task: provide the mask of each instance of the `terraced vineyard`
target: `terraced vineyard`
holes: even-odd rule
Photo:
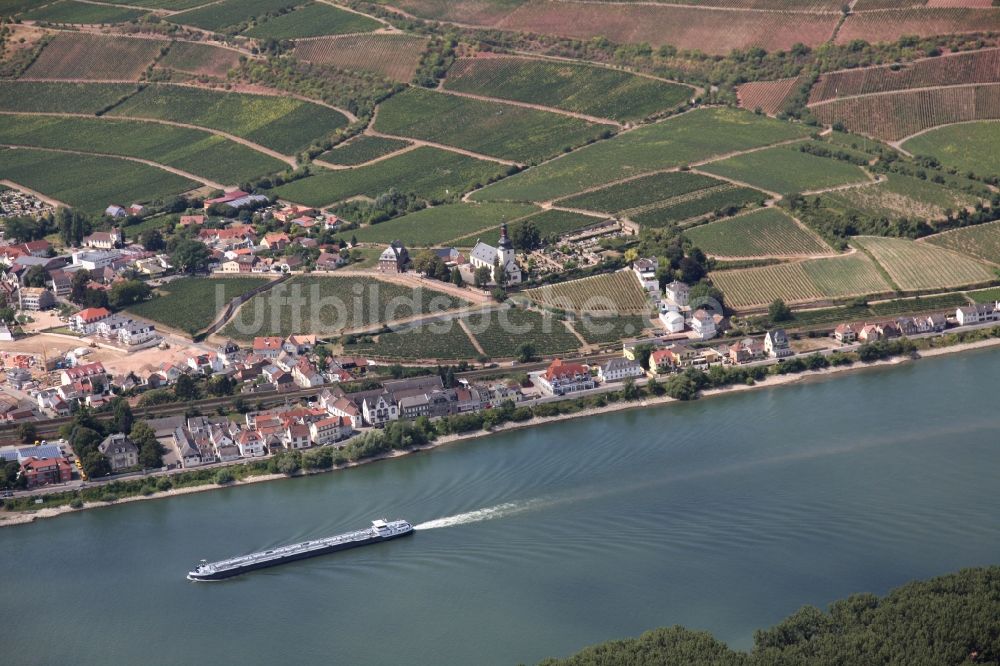
[[[744,269],[712,272],[710,276],[715,286],[722,290],[727,305],[737,310],[746,310],[764,308],[776,299],[781,299],[790,304],[802,304],[830,299],[842,298],[891,292],[892,288],[884,279],[873,262],[862,254],[856,254]]]
[[[488,203],[484,204],[454,204],[432,207],[391,220],[356,230],[351,233],[361,242],[390,242],[401,238],[410,247],[428,247],[448,243],[467,234],[483,233],[496,228],[502,223],[529,216],[539,209],[529,204],[505,203]]]
[[[110,116],[162,119],[217,129],[249,140],[287,155],[292,155],[347,124],[347,118],[333,109],[293,98],[225,92],[185,86],[151,85],[111,111]]]
[[[63,32],[58,34],[43,49],[40,55],[25,72],[24,77],[44,79],[133,80],[137,81],[163,48],[168,48],[169,42],[160,40],[124,37],[119,35],[103,36],[80,33]]]
[[[915,155],[935,156],[942,164],[954,167],[965,173],[971,172],[981,175],[1000,176],[1000,122],[980,122],[938,128],[907,140],[902,147]]]
[[[361,135],[320,155],[319,159],[338,165],[353,166],[359,165],[403,149],[412,144],[408,141],[365,135]]]
[[[822,75],[812,89],[809,100],[810,104],[844,97],[924,87],[977,83],[1000,83],[1000,49],[985,49],[980,51],[964,52],[915,61],[907,65],[892,64],[884,66],[843,70]]]
[[[786,103],[800,81],[800,76],[772,81],[755,81],[742,84],[737,87],[737,94],[740,106],[751,111],[758,109],[769,115],[776,115],[783,110]]]
[[[324,39],[316,39],[298,42],[294,51],[295,57],[306,61],[345,69],[376,73],[397,81],[408,83],[413,78],[427,43],[427,38],[412,35],[400,34],[372,34],[368,35],[354,35]]]
[[[47,195],[92,215],[100,215],[111,201],[146,202],[159,200],[197,188],[201,184],[157,168],[116,158],[82,155],[25,149],[0,149],[0,172],[5,178]]]
[[[440,200],[464,192],[505,172],[505,166],[430,147],[421,147],[376,163],[347,170],[321,172],[274,189],[276,195],[288,200],[312,206],[324,206],[358,195],[375,197],[394,187],[431,200]]]
[[[510,308],[484,315],[480,314],[468,316],[465,321],[487,355],[492,358],[511,358],[517,356],[519,347],[525,343],[531,344],[539,355],[549,355],[575,351],[581,346],[579,341],[557,318],[529,310]]]
[[[436,359],[463,360],[476,359],[479,354],[457,319],[399,331],[379,334],[374,342],[361,342],[351,345],[345,345],[345,353],[362,355],[368,358],[384,358],[406,360],[431,360]]]
[[[60,0],[32,10],[25,13],[22,18],[27,20],[74,24],[114,24],[132,20],[146,13],[142,10],[123,7],[85,3],[72,0]]]
[[[933,245],[945,248],[995,264],[1000,265],[1000,222],[989,223],[962,228],[927,237],[923,241]]]
[[[446,311],[469,303],[430,288],[416,290],[373,278],[322,276],[298,276],[264,294],[255,296],[245,303],[230,322],[221,330],[220,335],[245,340],[258,336],[274,335],[284,337],[294,333],[333,336],[344,330],[407,318],[417,314]],[[288,298],[276,298],[271,295],[283,296]]]
[[[815,255],[832,253],[831,248],[813,233],[803,228],[787,215],[775,208],[768,208],[688,229],[684,233],[696,246],[709,255],[719,257],[751,257]]]
[[[528,163],[550,157],[567,148],[581,145],[597,137],[609,127],[543,111],[438,93],[419,88],[411,88],[381,103],[374,129],[388,134],[425,140],[456,147],[499,158]]]
[[[783,195],[869,181],[864,171],[850,163],[818,156],[798,150],[796,146],[783,146],[745,154],[703,166],[702,170],[712,174],[733,179],[770,192],[776,192]]]
[[[189,277],[171,282],[158,290],[159,295],[148,301],[131,306],[127,310],[132,314],[180,330],[192,335],[208,327],[222,311],[230,300],[268,283],[268,278],[251,277],[212,278]]]
[[[234,50],[208,44],[176,41],[172,44],[166,56],[158,61],[157,68],[162,69],[170,69],[198,76],[207,76],[225,80],[228,71],[239,66],[240,52]]]
[[[13,81],[0,81],[0,110],[31,113],[40,112],[80,113],[91,114],[107,107],[135,92],[138,87],[134,84],[41,82]]]
[[[871,254],[900,288],[906,291],[953,288],[981,284],[998,278],[994,269],[965,255],[926,243],[920,243],[906,239],[867,236],[854,238],[854,242]]]
[[[643,226],[661,227],[710,215],[729,216],[751,204],[762,205],[767,196],[754,189],[725,184],[716,187],[705,189],[632,211],[624,211],[627,217]]]
[[[557,201],[558,205],[570,208],[589,210],[613,214],[628,210],[633,210],[700,190],[723,185],[722,181],[700,174],[683,171],[675,171],[648,175]]]
[[[242,34],[256,38],[269,38],[278,40],[314,37],[328,35],[368,32],[379,29],[383,25],[376,20],[323,3],[311,3],[279,16],[258,20],[256,25]]]
[[[1000,119],[1000,84],[983,85],[913,90],[837,100],[821,103],[810,107],[815,116],[823,122],[830,124],[839,121],[854,132],[884,140],[895,141],[932,127],[952,123],[976,120]]]
[[[168,20],[174,23],[193,26],[207,30],[221,32],[228,28],[239,26],[255,17],[293,7],[298,4],[298,0],[222,0],[221,2],[213,3],[187,11],[169,16]]]
[[[240,183],[262,175],[282,170],[286,164],[273,158],[218,136],[198,130],[134,121],[88,118],[78,118],[8,115],[0,125],[0,143],[46,148],[65,149],[142,158],[177,168],[223,184]]]
[[[637,120],[677,106],[690,98],[692,88],[604,67],[513,57],[478,57],[458,60],[448,72],[444,88],[461,92],[542,105],[598,117],[624,121]]]
[[[651,308],[647,292],[641,287],[634,273],[630,270],[614,272],[531,289],[524,292],[527,297],[544,308],[582,313],[613,315],[645,313]]]
[[[806,136],[806,128],[727,107],[695,110],[629,132],[584,148],[504,180],[472,195],[477,200],[551,201],[599,185],[736,151],[759,147]]]

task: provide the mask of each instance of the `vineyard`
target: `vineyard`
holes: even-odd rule
[[[962,254],[926,243],[920,243],[906,239],[867,236],[854,238],[854,241],[874,258],[902,290],[907,291],[953,288],[979,284],[996,279],[996,274],[990,267]]]
[[[129,307],[128,311],[132,314],[185,332],[192,335],[208,327],[232,299],[268,283],[269,279],[258,277],[219,278],[209,279],[190,277],[171,282],[159,289],[160,295],[150,300]]]
[[[390,98],[380,105],[375,129],[383,133],[426,140],[469,150],[485,155],[522,162],[538,161],[597,138],[607,127],[548,112],[434,92],[419,88],[411,88]]]
[[[579,195],[559,200],[558,205],[572,208],[597,211],[612,214],[635,209],[700,190],[723,185],[721,181],[704,175],[685,171],[676,171],[651,174]]]
[[[800,81],[800,76],[772,81],[757,81],[745,83],[737,87],[737,96],[741,107],[753,111],[758,109],[769,115],[776,115],[783,110],[786,102],[796,88]]]
[[[342,114],[329,108],[289,97],[268,96],[216,91],[185,86],[151,85],[111,111],[109,115],[116,116],[159,119],[196,125],[219,130],[244,138],[285,154],[293,154],[307,147],[314,141],[330,134],[348,122]]]
[[[399,34],[371,34],[312,40],[299,42],[293,52],[296,58],[323,65],[330,65],[344,69],[371,72],[402,82],[409,82],[413,77],[427,43],[426,38]]]
[[[526,343],[533,345],[536,354],[547,355],[576,351],[580,346],[580,342],[565,326],[558,318],[533,311],[511,308],[484,314],[471,315],[465,319],[474,336],[487,355],[492,358],[509,358],[517,356],[519,347]]]
[[[207,76],[221,79],[225,79],[228,72],[239,66],[240,52],[233,50],[207,44],[177,41],[172,44],[167,54],[157,64],[157,68],[170,69],[198,76]]]
[[[692,90],[688,87],[604,67],[512,57],[478,57],[458,60],[448,72],[444,87],[457,91],[553,107],[592,116],[623,121],[637,120],[677,106],[689,98]]]
[[[627,217],[643,226],[660,227],[695,219],[710,215],[724,216],[733,214],[744,207],[751,204],[762,205],[766,198],[762,192],[749,188],[725,184],[717,187],[700,190],[691,194],[673,198],[660,203],[624,213]]]
[[[948,249],[995,264],[1000,265],[1000,221],[962,228],[927,237],[924,242]]]
[[[586,315],[572,322],[573,328],[590,344],[615,344],[624,339],[637,338],[642,337],[644,331],[656,329],[648,316],[629,315],[609,317],[591,316]]]
[[[326,171],[286,184],[272,191],[281,198],[311,206],[324,206],[358,195],[376,197],[394,187],[428,199],[440,200],[457,195],[504,173],[505,168],[501,165],[430,147],[421,147],[414,150],[371,164],[348,170]]]
[[[59,34],[45,46],[37,59],[25,72],[24,77],[44,79],[136,80],[141,77],[146,68],[169,42],[149,39],[131,38],[120,36],[104,36],[65,32]]]
[[[632,270],[625,270],[614,273],[604,274],[527,290],[524,294],[537,304],[545,308],[565,311],[607,315],[635,314],[648,312],[650,307],[648,294],[641,286]]]
[[[242,34],[256,38],[291,39],[353,33],[369,32],[382,27],[379,22],[366,16],[340,9],[324,3],[313,3],[284,14],[264,20],[259,19],[256,25]]]
[[[134,84],[44,82],[3,81],[0,84],[0,110],[31,113],[35,112],[94,113],[135,92],[137,88]]]
[[[854,183],[862,183],[869,180],[864,171],[849,163],[818,156],[798,150],[794,145],[773,148],[741,155],[703,166],[702,170],[712,174],[733,179],[761,189],[786,195],[793,193],[822,189]]]
[[[982,32],[986,26],[996,26],[1000,18],[1000,11],[992,8],[914,8],[901,11],[876,11],[852,13],[846,20],[836,36],[836,44],[848,44],[854,40],[863,40],[871,43],[895,41],[902,35],[925,37],[936,35]]]
[[[831,100],[836,98],[925,87],[978,83],[1000,83],[1000,49],[986,49],[981,51],[964,52],[919,60],[906,65],[898,64],[840,71],[822,75],[813,88],[810,95],[810,104]]]
[[[298,4],[298,0],[224,0],[216,3],[209,3],[204,6],[169,16],[168,20],[174,23],[193,26],[212,31],[221,31],[225,28],[239,25],[255,17],[268,13],[276,13],[281,10],[293,7]]]
[[[320,155],[318,159],[326,161],[333,164],[349,166],[356,166],[398,151],[412,145],[409,141],[365,135],[361,135],[345,143],[337,146],[331,150]]]
[[[1000,176],[1000,124],[993,122],[981,122],[939,128],[908,140],[901,146],[915,155],[927,155],[934,156],[946,165],[954,167],[965,173],[971,172],[981,175]]]
[[[345,353],[373,357],[406,360],[429,360],[433,359],[468,360],[477,358],[479,354],[457,319],[453,319],[407,329],[397,332],[378,334],[376,341],[345,345]]]
[[[134,121],[91,118],[8,115],[0,125],[0,143],[46,148],[65,149],[142,158],[180,169],[220,183],[237,183],[282,170],[286,164],[271,157],[221,137],[198,130]]]
[[[711,256],[723,257],[792,256],[827,254],[832,250],[814,234],[802,227],[778,209],[769,208],[687,229],[685,234],[695,246]]]
[[[0,149],[0,172],[5,178],[45,194],[92,215],[100,215],[111,201],[146,202],[161,199],[197,188],[201,184],[154,167],[114,158],[22,149]]]
[[[247,301],[219,334],[224,336],[244,340],[259,336],[274,335],[284,337],[294,333],[328,336],[337,334],[344,330],[373,325],[426,313],[447,311],[469,303],[429,288],[416,290],[373,278],[299,276]]]
[[[365,227],[351,233],[361,242],[372,242],[387,243],[400,238],[407,246],[426,247],[447,243],[459,237],[495,229],[502,223],[528,216],[537,211],[535,206],[527,204],[505,203],[488,203],[484,204],[452,204],[432,207],[378,224]],[[496,238],[489,238],[489,242],[494,242]]]
[[[543,239],[551,239],[578,231],[602,221],[603,219],[579,213],[554,209],[548,209],[513,223],[509,228],[511,235],[515,235],[519,225],[530,223],[537,229]],[[454,239],[450,242],[458,247],[472,247],[479,238],[489,238],[499,232],[498,228],[484,232],[477,232],[458,238]]]
[[[977,199],[970,195],[926,181],[896,174],[889,174],[887,179],[879,183],[827,193],[821,196],[824,207],[842,211],[848,214],[855,212],[875,217],[885,217],[890,220],[902,217],[913,217],[930,221],[944,219],[946,209],[958,210],[963,207],[975,205]]]
[[[34,9],[24,14],[22,18],[27,20],[74,24],[114,24],[132,20],[146,13],[145,11],[117,6],[102,5],[78,2],[71,0],[59,0],[59,1]]]
[[[810,108],[815,116],[825,123],[843,122],[851,131],[879,139],[895,141],[929,128],[945,124],[975,120],[1000,119],[1000,84],[991,84],[898,92],[824,102]]]
[[[849,255],[735,270],[713,272],[710,276],[715,286],[722,290],[727,305],[738,310],[745,310],[765,307],[776,299],[783,299],[786,303],[801,304],[830,299],[886,293],[892,290],[891,286],[885,281],[872,261],[860,253]]]
[[[748,149],[806,136],[807,128],[739,110],[724,108],[699,109],[646,126],[584,148],[506,179],[472,195],[476,200],[516,200],[547,201],[569,195],[591,187],[736,151]]]

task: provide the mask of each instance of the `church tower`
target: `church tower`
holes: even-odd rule
[[[501,232],[497,250],[498,262],[502,270],[507,270],[514,261],[514,252],[512,244],[509,238],[506,223],[501,226]]]

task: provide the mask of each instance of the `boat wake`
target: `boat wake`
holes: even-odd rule
[[[421,523],[414,526],[414,530],[429,530],[485,521],[511,516],[531,509],[540,504],[540,500],[530,500],[522,502],[511,502],[432,520]]]

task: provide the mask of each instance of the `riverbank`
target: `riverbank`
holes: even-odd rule
[[[570,413],[534,418],[521,422],[508,422],[495,426],[488,431],[478,431],[440,436],[432,442],[422,446],[404,450],[395,450],[323,470],[303,470],[291,476],[280,474],[261,474],[221,485],[213,483],[121,498],[112,502],[87,502],[77,508],[66,505],[14,512],[0,512],[0,527],[20,525],[79,511],[129,502],[158,499],[252,484],[340,471],[361,465],[421,452],[464,441],[558,422],[610,413],[661,406],[678,400],[665,395],[589,408]],[[791,384],[821,380],[845,373],[856,372],[910,363],[918,359],[1000,346],[1000,338],[990,338],[919,351],[917,357],[898,357],[867,363],[858,362],[848,365],[782,375],[769,375],[764,379],[753,384],[741,384],[705,390],[700,394],[701,398],[709,398],[752,390],[774,388]]]

